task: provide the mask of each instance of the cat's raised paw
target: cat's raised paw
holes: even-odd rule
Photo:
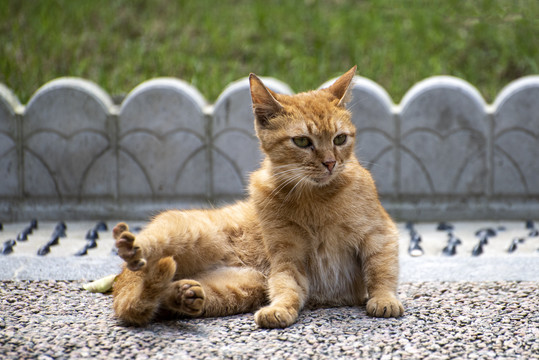
[[[200,283],[194,280],[183,279],[175,282],[174,284],[176,291],[174,298],[174,307],[181,312],[193,316],[198,316],[202,314],[205,298],[205,293]]]
[[[387,318],[392,317],[399,317],[403,315],[404,309],[402,304],[396,297],[392,296],[386,297],[374,297],[368,300],[366,307],[367,314],[371,316],[378,317],[383,317]]]
[[[135,241],[135,236],[128,231],[123,231],[116,239],[116,246],[118,250],[118,254],[127,264],[127,268],[133,271],[137,271],[146,265],[146,260],[142,258],[140,247],[136,246]],[[114,235],[114,229],[113,232]]]
[[[298,316],[298,313],[296,309],[277,306],[268,306],[259,310],[255,315],[255,321],[257,325],[263,328],[284,328],[289,326],[293,324],[296,320]]]
[[[113,237],[116,241],[117,240],[119,239],[121,234],[126,231],[129,231],[129,228],[127,224],[122,222],[120,222],[114,227],[112,231],[113,233]]]

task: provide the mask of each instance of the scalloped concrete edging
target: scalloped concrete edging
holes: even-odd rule
[[[94,83],[79,78],[60,78],[47,83],[36,92],[25,107],[6,86],[0,85],[0,220],[16,221],[36,217],[52,219],[145,218],[159,210],[172,207],[188,208],[221,203],[244,197],[248,174],[257,168],[262,157],[254,134],[248,79],[244,78],[228,86],[212,107],[196,89],[179,79],[167,78],[152,79],[139,85],[117,107],[106,92]],[[393,216],[401,220],[472,219],[518,219],[534,217],[539,211],[539,76],[530,76],[513,81],[500,92],[493,104],[487,104],[475,87],[461,79],[445,76],[436,76],[421,81],[410,89],[399,104],[394,104],[386,91],[372,80],[356,77],[350,109],[358,129],[357,154],[360,160],[373,173],[383,204]],[[276,79],[264,78],[265,83],[276,92],[292,94],[288,85]]]

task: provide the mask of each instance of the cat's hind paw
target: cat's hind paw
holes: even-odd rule
[[[173,285],[175,287],[173,297],[173,306],[177,311],[192,316],[198,316],[202,314],[206,296],[202,286],[200,283],[194,280],[189,280],[185,279],[176,281]]]
[[[112,230],[113,234],[113,238],[116,240],[118,240],[119,239],[121,234],[126,231],[129,231],[129,228],[127,224],[123,222],[121,222],[117,224],[116,225]]]
[[[368,300],[366,307],[367,314],[374,317],[399,317],[403,315],[404,309],[402,303],[394,296],[389,296],[387,297],[374,297]]]
[[[142,258],[142,254],[140,247],[135,244],[135,236],[128,231],[124,231],[117,235],[116,235],[118,231],[124,228],[119,226],[123,224],[127,229],[127,225],[120,223],[114,228],[113,233],[116,239],[116,246],[118,250],[118,255],[127,263],[127,268],[133,271],[137,271],[143,268],[146,264],[146,260]]]

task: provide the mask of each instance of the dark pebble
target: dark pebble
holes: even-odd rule
[[[78,256],[83,256],[87,255],[87,251],[88,249],[86,244],[83,248],[73,255]]]
[[[87,242],[86,247],[88,249],[92,249],[97,247],[97,243],[95,239],[92,239]]]
[[[533,229],[533,231],[532,229],[528,235],[530,237],[538,237],[539,235],[539,231],[537,229]]]
[[[98,233],[96,229],[92,229],[88,231],[85,237],[88,240],[95,240],[99,238],[99,237]]]
[[[455,227],[451,224],[446,222],[440,222],[437,227],[437,230],[440,231],[447,231],[455,229],[453,228]]]
[[[411,242],[413,242],[420,243],[422,240],[421,236],[416,232],[415,231],[412,235],[411,233]]]
[[[517,247],[518,239],[514,239],[511,243],[507,251],[508,253],[512,253],[517,250]]]
[[[30,223],[30,227],[35,230],[38,229],[38,220],[34,218],[35,219],[32,219]]]
[[[42,256],[47,255],[50,251],[50,247],[46,245],[37,250],[37,255]]]
[[[20,241],[27,241],[28,239],[28,234],[25,230],[27,229],[24,230],[17,235],[17,240]]]
[[[104,221],[101,221],[97,223],[94,229],[99,232],[100,231],[106,231],[109,229]]]
[[[480,243],[482,246],[484,245],[487,245],[488,243],[488,236],[483,236],[482,238],[481,236]]]
[[[482,228],[484,229],[480,229],[475,232],[475,236],[482,238],[483,236],[493,237],[497,235],[497,231],[495,229],[491,228]]]
[[[478,256],[482,254],[483,252],[483,246],[482,242],[480,242],[473,248],[472,252],[472,256]]]
[[[58,245],[59,243],[59,235],[58,237],[55,233],[47,243],[46,246],[51,246]]]
[[[461,245],[462,243],[461,239],[457,238],[453,233],[448,233],[448,244],[450,244]]]
[[[56,228],[53,233],[52,237],[56,237],[63,238],[67,237],[65,230],[65,229],[60,228]]]
[[[457,244],[453,242],[454,243],[450,243],[442,250],[442,254],[445,256],[454,256],[456,253],[456,246]]]
[[[16,241],[14,240],[8,240],[3,243],[2,251],[0,252],[4,255],[7,255],[13,252],[13,248],[16,244]]]
[[[533,229],[535,228],[534,221],[532,220],[527,220],[525,223],[525,228],[528,229]]]
[[[67,231],[67,227],[64,221],[59,221],[61,222],[58,222],[55,228],[56,229],[61,229],[65,231],[66,229]]]

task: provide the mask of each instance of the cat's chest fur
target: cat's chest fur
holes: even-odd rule
[[[289,220],[301,228],[304,234],[302,250],[306,252],[303,255],[306,265],[306,275],[309,281],[309,289],[308,304],[315,305],[357,304],[358,289],[363,288],[362,284],[360,258],[361,246],[360,221],[346,202],[346,190],[329,198],[317,199],[312,197],[307,207],[300,204],[289,204],[286,213]]]
[[[354,235],[347,232],[340,223],[315,228],[306,251],[306,274],[309,280],[309,302],[316,304],[322,304],[331,305],[335,303],[343,303],[343,299],[347,299],[349,303],[353,304],[356,297],[353,291],[361,281],[361,268],[358,253],[360,249],[353,245],[351,239]]]

